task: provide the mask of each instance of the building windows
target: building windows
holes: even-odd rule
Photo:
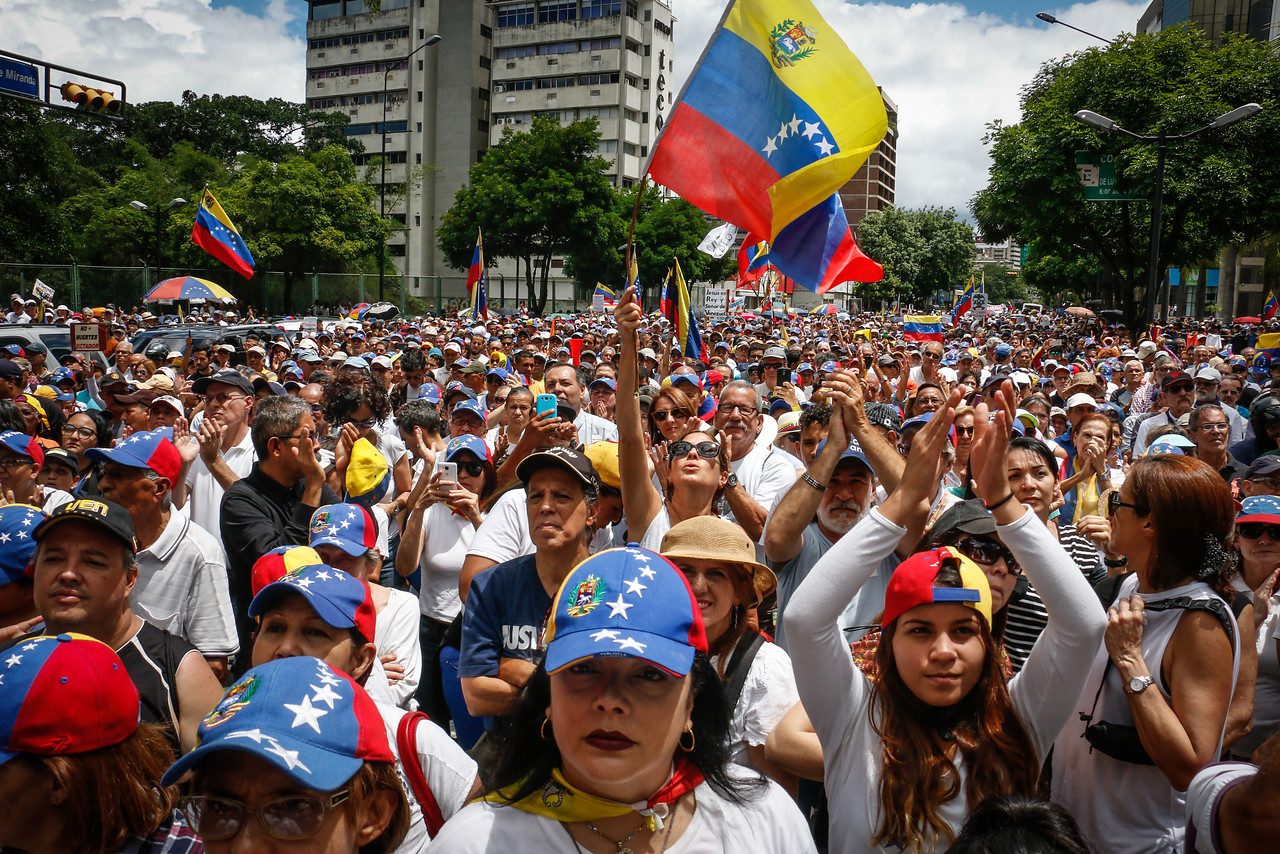
[[[544,23],[573,20],[577,18],[577,10],[578,0],[541,0],[538,11],[538,22]]]
[[[623,150],[624,154],[631,156],[637,156],[637,145],[630,143],[624,143]]]
[[[359,136],[379,133],[383,127],[382,123],[349,124],[343,130],[345,136]],[[385,123],[385,133],[407,132],[407,121],[398,121]]]
[[[585,19],[621,15],[622,0],[582,0],[581,16]]]
[[[633,19],[638,19],[638,5],[637,0],[626,0],[626,12],[627,16]]]
[[[489,57],[485,56],[479,56],[479,67],[485,69],[491,69],[491,62]]]
[[[343,40],[336,37],[334,38],[310,40],[308,44],[309,49],[322,49],[341,46]]]
[[[573,87],[576,79],[572,76],[564,77],[538,78],[537,83],[537,89],[553,89]]]
[[[579,75],[578,80],[578,85],[583,86],[592,86],[608,84],[615,84],[619,82],[619,75],[616,71],[611,73],[587,74]]]
[[[535,4],[531,2],[522,2],[499,7],[497,11],[496,26],[501,28],[531,25],[535,23]]]
[[[327,79],[342,76],[342,68],[325,68],[323,69],[313,69],[308,72],[309,79]]]
[[[580,119],[585,119],[594,117],[598,119],[617,119],[619,111],[617,106],[602,106],[598,107],[579,108],[578,115]]]
[[[352,154],[353,163],[358,166],[367,165],[371,163],[377,163],[381,156],[379,152]],[[407,162],[407,153],[403,151],[396,152],[387,152],[386,157],[386,161],[387,165],[404,164]]]
[[[539,55],[557,55],[574,53],[578,51],[578,46],[577,42],[563,42],[559,43],[543,44],[538,46],[537,50]]]
[[[506,91],[529,91],[534,89],[534,81],[527,78],[521,79],[510,80],[495,84],[495,92],[500,93]]]
[[[607,38],[584,40],[580,42],[581,50],[594,52],[606,50],[619,49],[621,42],[620,37]]]
[[[492,28],[485,24],[481,24],[480,29],[480,34],[482,38],[487,39],[492,39]]]
[[[535,113],[535,118],[550,118],[558,122],[561,121],[561,111],[539,111]]]
[[[483,87],[479,87],[477,93],[479,100],[486,102],[490,100],[490,89]]]
[[[342,15],[342,3],[338,0],[333,0],[333,2],[315,2],[310,5],[310,20],[321,20],[339,17]]]
[[[625,79],[627,84],[632,87],[637,88],[639,87],[639,79],[631,75],[627,75]]]
[[[618,149],[618,140],[602,140],[597,144],[596,153],[606,154],[609,153],[616,153]]]
[[[518,46],[497,48],[495,52],[496,58],[502,60],[530,57],[536,55],[536,47],[532,45],[526,46]]]

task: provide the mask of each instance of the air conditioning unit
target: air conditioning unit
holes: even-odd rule
[[[517,64],[517,63],[513,61],[506,62],[506,69],[515,69]]]
[[[588,93],[592,96],[601,96],[601,90],[597,89],[593,89]]]
[[[324,88],[326,84],[322,81],[318,81],[314,84],[316,88]]]
[[[546,65],[558,65],[558,58],[554,57],[549,57],[546,61]]]
[[[322,58],[326,56],[326,52],[324,51],[320,51],[316,54],[317,58]]]
[[[499,83],[493,85],[493,92],[496,94],[503,94],[506,90],[506,85]]]
[[[557,100],[557,92],[551,92],[546,95],[546,100],[548,101]]]
[[[358,47],[354,47],[350,49],[350,54],[353,55],[358,55],[359,53],[359,49]]]

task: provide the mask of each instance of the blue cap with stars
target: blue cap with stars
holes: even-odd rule
[[[299,594],[327,624],[336,628],[354,628],[368,642],[373,643],[376,630],[376,612],[369,587],[366,583],[343,571],[324,564],[318,564],[298,568],[288,573],[279,580],[265,586],[252,599],[248,611],[250,617],[261,617],[285,593]]]
[[[162,785],[171,786],[215,751],[233,750],[254,755],[279,770],[297,784],[317,792],[333,792],[348,782],[367,761],[395,762],[383,721],[372,698],[346,675],[320,659],[302,656],[273,660],[251,669],[235,683],[198,727],[198,746],[171,766],[162,778]]]
[[[33,506],[22,504],[0,506],[0,587],[25,577],[30,578],[36,543],[32,533],[35,527],[47,517],[43,511]]]
[[[350,556],[364,555],[369,549],[377,547],[377,524],[369,511],[360,504],[352,503],[339,503],[319,508],[311,517],[309,545],[313,548],[325,545],[337,546]]]
[[[598,553],[577,566],[564,581],[556,595],[546,630],[545,668],[550,674],[583,660],[599,656],[619,656],[643,659],[680,678],[688,674],[697,652],[707,653],[708,644],[700,608],[683,573],[661,554],[632,545]]]

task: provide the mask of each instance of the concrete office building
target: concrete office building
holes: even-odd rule
[[[1154,33],[1163,28],[1189,21],[1195,24],[1214,42],[1219,43],[1226,32],[1245,34],[1257,40],[1272,40],[1276,38],[1275,24],[1278,5],[1271,0],[1153,0],[1139,19],[1136,30],[1140,33]]]
[[[345,112],[351,117],[347,133],[363,142],[366,152],[356,157],[357,166],[371,166],[365,180],[379,187],[382,169],[377,168],[385,136],[387,159],[385,205],[387,215],[405,227],[391,237],[387,248],[388,276],[404,275],[411,295],[435,297],[437,276],[454,277],[436,247],[435,232],[457,189],[466,182],[468,171],[489,145],[489,76],[492,10],[481,0],[383,0],[380,13],[369,14],[362,0],[309,0],[306,97],[311,108]],[[421,47],[434,33],[443,37],[437,44]],[[403,190],[407,178],[411,178],[407,194]]]

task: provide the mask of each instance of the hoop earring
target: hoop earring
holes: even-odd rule
[[[547,736],[546,731],[546,727],[549,722],[549,718],[544,717],[543,721],[540,728],[540,734],[542,739],[549,741],[553,740],[553,738]]]
[[[683,732],[678,743],[680,749],[686,752],[692,752],[696,745],[696,736],[693,731],[690,729]],[[686,747],[683,741],[683,735],[687,733],[690,737],[690,743]]]

